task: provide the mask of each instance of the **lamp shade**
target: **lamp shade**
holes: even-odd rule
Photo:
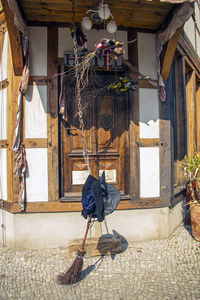
[[[112,20],[107,24],[106,29],[109,33],[115,33],[117,30],[117,26],[115,21],[113,20]]]
[[[109,8],[107,4],[101,4],[98,10],[98,13],[101,19],[104,20],[108,19],[110,17],[111,13]]]
[[[81,24],[82,28],[86,30],[90,30],[92,27],[92,21],[87,17],[83,17]]]

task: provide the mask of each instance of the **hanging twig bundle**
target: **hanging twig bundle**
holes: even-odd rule
[[[95,45],[95,50],[90,53],[86,54],[84,58],[75,68],[78,68],[79,72],[79,76],[81,89],[84,89],[88,84],[88,76],[91,63],[95,56],[100,57],[100,58],[105,55],[107,56],[107,69],[109,69],[109,58],[110,56],[115,59],[117,59],[117,58],[125,53],[125,51],[123,47],[123,43],[109,39],[108,39],[103,38],[100,42]]]

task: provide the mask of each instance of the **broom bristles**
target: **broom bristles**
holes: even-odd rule
[[[58,275],[57,278],[58,283],[62,285],[67,284],[72,284],[78,281],[77,280],[77,279],[82,269],[83,265],[83,259],[85,252],[86,251],[82,251],[80,249],[77,253],[77,257],[75,259],[73,263],[67,271]]]

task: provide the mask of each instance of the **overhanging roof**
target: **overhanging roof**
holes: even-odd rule
[[[118,27],[132,27],[153,30],[153,31],[157,30],[171,12],[172,10],[177,4],[166,2],[162,2],[158,0],[149,1],[145,0],[106,0],[105,2],[108,4]],[[33,22],[48,22],[65,23],[70,24],[72,21],[72,0],[32,0],[34,1],[26,0],[17,0],[18,3],[24,18],[28,23]],[[97,9],[99,2],[98,0],[75,0],[76,23],[80,23],[85,13],[88,9]]]

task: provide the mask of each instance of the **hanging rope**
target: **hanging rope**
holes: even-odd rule
[[[78,56],[77,51],[78,53],[78,48],[76,36],[75,14],[74,0],[72,0],[72,21],[74,29],[73,46],[75,61],[75,71],[76,85],[75,96],[78,108],[79,124],[81,125],[79,125],[81,133],[82,143],[83,152],[83,156],[89,172],[90,175],[91,173],[89,162],[89,158],[87,149],[86,144],[85,131],[84,129],[83,112],[81,100],[81,91],[80,74]]]

